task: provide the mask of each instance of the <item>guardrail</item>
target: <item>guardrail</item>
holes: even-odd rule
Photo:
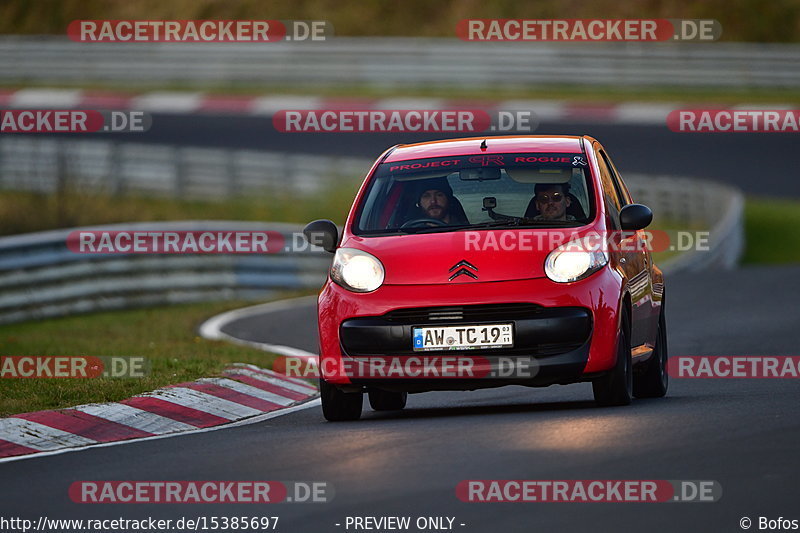
[[[267,254],[192,254],[188,255],[148,254],[79,254],[68,250],[66,242],[71,229],[35,233],[0,238],[0,324],[87,312],[188,302],[234,299],[258,300],[272,297],[280,290],[317,288],[323,284],[331,259],[330,253],[312,251],[310,245],[302,251],[302,227],[284,224],[207,221],[178,222],[123,224],[81,229],[92,229],[136,231],[279,231],[287,242],[297,238],[301,249]]]
[[[647,176],[627,173],[624,178],[634,200],[649,206],[653,211],[657,224],[659,219],[667,219],[673,224],[685,221],[687,225],[701,227],[709,232],[708,250],[694,249],[682,252],[659,263],[660,268],[670,274],[683,270],[692,271],[713,268],[735,268],[744,252],[745,241],[744,232],[744,197],[738,189],[712,181],[665,176]]]
[[[71,230],[59,230],[0,238],[0,324],[86,312],[186,302],[232,299],[266,299],[282,289],[304,289],[320,287],[324,279],[332,257],[324,252],[307,249],[259,255],[90,255],[73,253],[67,248],[66,239]],[[743,202],[741,193],[729,187],[704,181],[665,177],[626,176],[626,180],[636,200],[651,206],[657,217],[688,221],[710,228],[710,250],[685,252],[660,265],[667,272],[715,267],[734,267],[743,250]],[[224,231],[243,230],[269,230],[282,232],[284,239],[295,240],[302,245],[299,226],[281,224],[197,221],[193,222],[146,223],[103,226],[104,230]]]
[[[179,83],[183,85],[265,85],[298,87],[341,86],[361,86],[377,88],[439,87],[481,89],[539,86],[545,84],[682,87],[800,88],[800,46],[796,44],[712,43],[543,43],[466,42],[444,38],[333,38],[324,42],[160,44],[156,43],[75,43],[64,37],[36,37],[7,37],[0,40],[0,70],[9,81],[59,84],[63,83],[112,82],[128,86]]]
[[[0,189],[51,192],[65,187],[84,188],[101,188],[111,193],[137,192],[180,198],[220,199],[279,190],[301,195],[317,193],[342,182],[360,182],[372,163],[360,158],[288,154],[276,152],[185,147],[90,140],[63,140],[17,136],[0,136]]]

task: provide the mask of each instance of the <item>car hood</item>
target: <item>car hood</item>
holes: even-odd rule
[[[544,263],[548,253],[576,233],[576,228],[560,229],[544,229],[516,228],[437,233],[368,237],[352,236],[342,243],[343,247],[357,248],[373,255],[381,261],[385,269],[385,284],[402,285],[472,283],[529,279],[545,277]]]

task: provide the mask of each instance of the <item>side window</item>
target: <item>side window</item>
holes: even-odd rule
[[[627,190],[619,177],[613,164],[604,150],[600,150],[600,154],[608,169],[621,206],[624,206],[631,203]]]
[[[596,153],[600,174],[603,192],[604,202],[609,213],[614,229],[620,229],[619,219],[619,215],[622,205],[619,198],[618,193],[614,185],[609,168],[606,163],[604,158],[597,151]]]

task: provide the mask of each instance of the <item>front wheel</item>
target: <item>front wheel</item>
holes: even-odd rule
[[[663,302],[659,318],[657,337],[653,353],[650,359],[646,362],[642,372],[634,377],[634,396],[638,398],[656,398],[665,396],[668,388],[668,383],[669,379],[667,367],[668,361],[668,355],[667,336],[664,305]]]
[[[363,393],[359,392],[351,393],[347,393],[340,390],[320,377],[320,390],[323,413],[326,420],[331,421],[341,421],[356,420],[360,418],[362,410],[363,398]]]
[[[632,398],[632,369],[631,350],[629,337],[627,316],[623,316],[618,334],[616,361],[615,367],[607,374],[592,381],[592,385],[595,402],[599,406],[617,406],[630,405]]]

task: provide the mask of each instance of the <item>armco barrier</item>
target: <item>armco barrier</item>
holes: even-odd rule
[[[307,289],[321,286],[332,257],[328,253],[310,250],[261,254],[194,254],[190,255],[146,254],[110,255],[80,254],[67,250],[66,239],[72,229],[20,235],[0,238],[0,324],[87,312],[188,302],[233,299],[267,299],[280,290]],[[242,230],[279,231],[289,244],[292,239],[302,239],[301,227],[283,224],[210,221],[123,224],[103,226],[103,230],[223,231]]]
[[[797,44],[709,43],[574,43],[464,42],[454,38],[333,38],[323,42],[229,43],[216,44],[146,43],[74,43],[64,37],[44,36],[39,37],[6,37],[0,40],[0,70],[8,80],[46,84],[108,82],[126,86],[178,83],[185,86],[230,85],[270,85],[286,87],[361,86],[376,88],[441,87],[483,89],[539,86],[543,84],[573,84],[630,87],[656,86],[757,88],[800,88],[800,48]]]
[[[744,252],[744,197],[738,189],[712,181],[666,176],[647,176],[639,174],[625,174],[625,181],[635,202],[649,206],[653,211],[655,226],[659,226],[659,219],[668,221],[672,226],[684,223],[687,227],[702,228],[709,233],[708,250],[690,250],[671,257],[658,264],[666,273],[674,273],[683,270],[701,270],[705,268],[734,268]]]
[[[94,140],[63,140],[30,136],[0,136],[0,189],[52,192],[59,188],[74,189],[102,189],[112,194],[131,192],[162,196],[184,198],[219,199],[278,191],[299,195],[319,193],[336,184],[349,183],[355,186],[369,169],[372,162],[361,158],[325,156],[250,150],[238,150],[130,143],[116,143]]]
[[[685,222],[687,226],[702,227],[709,232],[708,250],[690,250],[671,257],[659,265],[665,272],[672,273],[682,270],[698,270],[710,268],[734,268],[744,252],[744,197],[738,189],[711,181],[663,176],[650,176],[626,174],[625,181],[635,201],[650,206],[656,218],[660,217],[674,224]]]
[[[255,255],[96,255],[76,254],[67,249],[66,238],[71,230],[59,230],[0,238],[0,324],[86,312],[185,302],[230,299],[265,299],[282,289],[304,289],[320,287],[331,261],[330,254],[308,248],[302,251]],[[652,207],[655,216],[707,228],[710,232],[710,250],[686,252],[671,258],[660,266],[667,272],[705,268],[730,268],[735,266],[743,250],[743,201],[741,193],[729,187],[705,181],[666,177],[653,178],[629,175],[625,178],[635,199]],[[299,238],[300,227],[281,224],[208,221],[145,223],[104,226],[106,230],[278,230],[289,240]]]
[[[130,143],[115,144],[90,140],[74,141],[21,137],[0,137],[0,189],[31,190],[50,193],[66,183],[77,188],[101,188],[111,192],[132,191],[183,198],[223,199],[247,194],[283,191],[298,195],[319,193],[332,186],[347,186],[354,190],[372,163],[369,159],[300,154],[290,155],[274,152],[143,145]],[[651,206],[657,218],[686,227],[698,226],[711,231],[711,252],[686,253],[674,259],[672,268],[693,268],[701,266],[734,266],[743,251],[743,197],[737,190],[718,183],[685,178],[641,176],[626,174],[625,179],[637,201]]]

